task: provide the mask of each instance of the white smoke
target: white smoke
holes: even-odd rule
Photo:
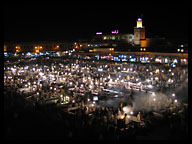
[[[166,108],[166,104],[168,103],[168,99],[166,95],[162,93],[155,93],[155,95],[143,93],[140,93],[134,96],[133,104],[133,107],[134,111],[140,111],[142,110],[147,112],[152,111],[160,111],[162,109]]]

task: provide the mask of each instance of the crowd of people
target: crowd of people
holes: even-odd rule
[[[11,62],[6,60],[4,67],[4,86],[5,108],[6,112],[16,104],[25,109],[32,108],[31,113],[35,115],[32,119],[38,115],[35,112],[47,115],[53,121],[49,123],[46,118],[42,118],[45,123],[50,126],[56,120],[54,131],[60,131],[53,134],[46,132],[49,136],[53,135],[57,137],[64,137],[78,139],[112,139],[116,140],[126,138],[135,139],[139,136],[151,131],[158,123],[165,123],[168,129],[172,129],[171,133],[175,133],[174,129],[178,129],[182,131],[182,136],[187,135],[188,120],[187,113],[188,106],[186,101],[183,101],[182,96],[179,97],[176,92],[170,94],[170,89],[173,91],[179,87],[187,87],[188,83],[188,68],[179,67],[173,68],[169,66],[150,64],[146,65],[129,63],[112,63],[88,60],[53,58],[46,57],[42,58],[41,57],[36,59],[18,60]],[[13,118],[18,119],[23,116],[20,109],[15,113],[13,109]],[[9,125],[6,130],[9,136],[11,129]],[[111,99],[115,102],[110,105],[106,102]],[[38,126],[41,126],[43,122],[39,122]],[[169,136],[174,136],[174,134],[169,134]],[[22,99],[21,101],[17,100]]]

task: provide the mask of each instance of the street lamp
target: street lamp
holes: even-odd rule
[[[140,51],[146,51],[146,48],[140,48]]]

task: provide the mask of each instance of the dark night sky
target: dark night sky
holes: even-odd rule
[[[110,33],[111,30],[118,29],[120,33],[133,33],[133,27],[136,26],[136,19],[141,16],[141,12],[143,15],[143,24],[146,28],[146,37],[159,36],[164,36],[168,38],[188,38],[188,9],[187,4],[178,4],[156,3],[158,2],[143,4],[132,3],[118,4],[114,3],[106,4],[99,4],[89,3],[88,5],[76,3],[53,3],[33,3],[27,2],[21,5],[15,4],[5,3],[4,8],[4,40],[7,41],[13,40],[20,41],[53,40],[76,40],[79,38],[88,38],[94,35],[97,31],[101,31],[105,34]]]

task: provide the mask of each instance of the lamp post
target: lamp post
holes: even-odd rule
[[[181,54],[181,58],[183,58],[184,49],[184,45],[180,45],[178,49],[177,48],[177,52],[180,52]]]
[[[43,47],[41,46],[35,46],[35,52],[37,53],[41,52],[39,51],[43,49]]]

